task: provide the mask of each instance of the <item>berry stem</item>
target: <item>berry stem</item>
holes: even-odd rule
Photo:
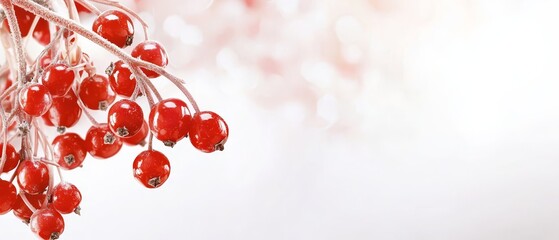
[[[137,81],[138,79],[140,84],[141,83],[145,92],[143,92],[143,94],[147,95],[150,93],[147,91],[151,91],[156,97],[158,101],[162,101],[162,97],[153,84],[148,78],[142,70],[135,66],[130,68],[131,72],[135,77]],[[153,98],[150,104],[150,108],[154,105]],[[148,96],[147,96],[148,98],[152,96]]]
[[[24,51],[22,43],[21,32],[18,24],[13,5],[11,0],[0,0],[0,5],[2,5],[8,21],[8,24],[11,30],[11,34],[10,35],[14,44],[15,53],[15,58],[18,66],[17,71],[17,80],[19,85],[21,86],[25,83],[26,69],[26,64]]]
[[[67,7],[68,11],[69,18],[77,22],[79,22],[79,15],[76,8],[74,0],[66,0],[64,1]]]
[[[133,68],[130,68],[131,72],[136,76],[137,83],[138,83],[136,87],[140,87],[140,91],[145,95],[148,101],[149,106],[150,110],[154,105],[155,103],[150,91],[146,86],[148,82],[151,83],[149,80],[145,81],[138,81],[138,79],[147,78],[147,77],[142,71],[135,67],[131,67]],[[149,130],[148,150],[152,150],[153,146],[153,133]],[[154,87],[154,92],[158,98],[158,101],[161,101],[161,97]]]
[[[195,113],[200,112],[199,108],[191,93],[187,90],[185,86],[180,82],[181,80],[175,76],[167,73],[167,72],[160,73],[170,80],[179,90],[183,92],[183,93],[187,98],[191,104],[195,112]]]
[[[2,156],[0,162],[0,174],[3,173],[3,169],[7,158],[6,154],[7,144],[7,138],[8,130],[9,126],[7,122],[6,115],[3,108],[1,108],[1,112],[0,110],[2,121],[2,141],[3,145],[2,150]]]
[[[73,21],[63,17],[56,13],[34,2],[26,0],[12,0],[15,4],[24,9],[37,15],[38,15],[54,24],[68,29],[86,38],[105,49],[112,54],[118,57],[132,68],[137,67],[141,67],[155,72],[167,78],[182,91],[194,108],[195,112],[199,112],[198,106],[194,99],[187,89],[182,84],[185,82],[181,79],[168,72],[163,68],[154,64],[138,59],[134,58],[115,45],[96,34]]]
[[[33,157],[37,157],[38,153],[39,140],[38,131],[38,126],[34,126],[33,132],[34,131],[33,148]]]
[[[48,202],[49,198],[52,194],[52,193],[54,186],[54,179],[53,166],[49,165],[47,165],[49,177],[49,183],[47,191],[47,196],[44,201],[43,206],[46,206]]]
[[[54,162],[51,160],[43,158],[34,158],[37,160],[48,165],[51,165],[58,168],[59,167],[61,166],[59,164]]]
[[[36,212],[37,210],[29,201],[23,191],[20,191],[19,195],[20,195],[22,199],[25,204],[32,212]]]
[[[49,175],[49,183],[47,193],[47,197],[44,202],[42,206],[46,206],[48,202],[49,196],[51,196],[54,189],[54,179],[53,166],[55,166],[57,170],[60,180],[60,181],[64,181],[64,179],[59,165],[53,162],[54,156],[54,152],[51,145],[48,142],[46,136],[39,127],[39,126],[36,119],[34,119],[32,123],[35,129],[38,129],[38,135],[41,140],[42,141],[40,141],[44,148],[46,145],[49,150],[49,152],[50,158],[46,158],[51,160],[47,162],[41,159],[38,161],[44,162],[49,164],[47,164]],[[46,151],[45,153],[44,152],[45,156],[47,155]]]
[[[45,134],[42,130],[43,129],[38,128],[39,126],[36,120],[33,123],[34,127],[39,129],[38,132],[39,132],[39,136],[41,139],[41,143],[42,143],[44,148],[48,149],[48,159],[52,160],[50,161],[52,162],[54,158],[54,151],[51,144],[50,145]],[[58,174],[61,181],[64,179],[60,168],[57,163],[57,165],[55,165],[57,168]],[[45,156],[47,155],[47,151],[44,152]]]
[[[9,142],[7,138],[9,126],[11,126],[11,121],[15,115],[11,114],[8,118],[6,115],[4,108],[2,108],[4,107],[0,108],[0,114],[2,126],[2,141],[3,145],[2,152],[2,156],[0,162],[0,174],[4,173],[3,172],[3,168],[7,159],[6,152],[7,143]],[[1,95],[0,96],[0,103],[12,92],[15,90],[17,85],[13,85]]]
[[[40,18],[37,16],[35,16],[29,31],[29,33],[33,33],[38,23]],[[24,49],[26,47],[28,42],[32,35],[33,34],[29,34],[23,41],[24,41],[23,44]]]
[[[39,74],[41,66],[40,60],[50,51],[53,50],[54,45],[59,41],[63,34],[64,30],[65,29],[60,29],[56,34],[53,40],[39,53],[33,66],[35,70],[34,74],[35,78],[34,80],[38,80],[40,74]],[[50,61],[52,62],[48,65],[50,66],[55,61]]]
[[[96,121],[96,120],[91,114],[88,110],[83,103],[81,99],[78,98],[77,101],[78,105],[79,105],[83,112],[92,124],[96,126],[100,124]]]
[[[91,12],[97,16],[101,14],[100,10],[92,4],[90,3],[86,0],[74,0],[79,3]]]
[[[17,89],[17,85],[13,85],[5,91],[0,95],[0,101],[2,101],[7,97],[13,92]]]

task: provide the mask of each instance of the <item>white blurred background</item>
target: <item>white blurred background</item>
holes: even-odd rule
[[[224,153],[204,154],[193,149],[187,140],[170,149],[155,145],[171,158],[172,175],[164,186],[156,190],[147,190],[135,181],[131,172],[132,161],[141,148],[127,148],[110,160],[87,159],[85,167],[66,174],[66,178],[78,186],[84,196],[82,216],[66,217],[66,230],[61,239],[117,239],[268,240],[292,239],[464,240],[477,239],[490,240],[559,239],[559,70],[559,2],[551,0],[169,0],[158,1],[141,0],[129,3],[152,25],[151,37],[164,43],[170,55],[170,70],[185,79],[202,108],[219,112],[228,122],[231,134]],[[13,216],[0,216],[0,239],[33,239],[29,229]],[[181,96],[163,79],[157,79],[166,96]],[[104,52],[91,50],[102,61],[111,61]]]

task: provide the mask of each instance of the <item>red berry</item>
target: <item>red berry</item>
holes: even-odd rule
[[[141,128],[139,132],[135,134],[128,138],[122,138],[122,142],[128,145],[142,145],[142,147],[145,143],[145,140],[148,134],[148,125],[144,120]]]
[[[14,10],[16,15],[17,21],[22,37],[23,37],[27,36],[30,30],[32,24],[34,20],[35,16],[34,14],[23,9],[17,6],[14,6]],[[11,32],[7,19],[5,20],[4,21],[4,26]]]
[[[48,89],[43,85],[36,83],[26,86],[21,92],[19,96],[19,102],[24,112],[34,117],[38,117],[42,115],[47,112],[50,107],[52,103],[52,98],[50,93]]]
[[[165,183],[168,178],[170,174],[170,165],[169,161],[165,155],[158,151],[154,150],[147,150],[140,153],[135,159],[133,165],[133,171],[135,178],[141,182],[145,187],[150,188],[156,188],[160,186]]]
[[[17,181],[21,191],[22,190],[26,193],[33,195],[39,194],[44,192],[48,186],[50,178],[49,173],[48,167],[43,163],[39,161],[25,160],[19,164],[20,165],[17,171]]]
[[[46,126],[53,127],[54,125],[50,119],[48,115],[48,114],[48,113],[41,116]]]
[[[7,144],[6,147],[6,161],[4,166],[1,172],[8,172],[16,168],[19,163],[20,159],[20,155],[11,144]],[[3,145],[4,144],[0,143],[0,158],[2,157],[2,153]]]
[[[92,12],[80,3],[79,2],[75,2],[77,11],[79,12],[77,13],[90,13]]]
[[[114,102],[115,98],[115,94],[110,87],[108,79],[104,76],[100,75],[95,75],[85,78],[81,83],[79,89],[79,97],[86,107],[93,110],[106,110],[110,104]]]
[[[76,125],[80,118],[82,113],[82,110],[78,103],[78,99],[73,90],[70,90],[65,96],[55,97],[54,96],[51,108],[42,116],[48,126],[49,125],[58,127],[60,132],[63,132],[65,129]]]
[[[57,136],[53,141],[52,145],[54,153],[54,159],[63,169],[70,170],[74,169],[82,165],[87,153],[85,148],[86,146],[84,141],[78,134],[74,133],[66,133]]]
[[[33,38],[38,42],[43,45],[47,45],[49,44],[51,39],[50,36],[50,29],[49,22],[41,18],[38,22],[33,33]]]
[[[1,106],[4,110],[6,112],[11,112],[13,108],[11,97],[8,97],[1,102]]]
[[[120,60],[113,64],[112,64],[108,71],[109,73],[109,78],[110,84],[113,90],[119,95],[127,97],[131,97],[135,89],[136,85],[136,79],[133,77],[128,65],[121,60]]]
[[[59,212],[54,209],[50,208],[38,209],[31,217],[30,222],[30,227],[32,232],[42,239],[52,240],[57,239],[64,231],[65,224],[62,216]]]
[[[193,146],[201,151],[209,153],[218,150],[222,151],[227,140],[229,131],[226,123],[218,114],[208,111],[203,112],[199,112],[194,115],[191,122],[191,126],[189,132],[190,140]]]
[[[3,81],[2,82],[0,88],[0,93],[2,93],[11,87],[13,83],[13,80],[9,78],[8,78]]]
[[[117,10],[109,10],[104,12],[96,18],[93,24],[93,31],[110,42],[121,48],[123,48],[132,44],[134,36],[134,26],[132,21],[130,17],[125,13],[121,11]]]
[[[139,44],[135,47],[131,53],[131,56],[154,64],[163,67],[167,66],[168,60],[167,54],[165,50],[158,42],[148,40]],[[153,71],[146,69],[142,68],[142,71],[150,78],[155,78],[159,76],[159,74]]]
[[[190,127],[191,115],[186,103],[179,99],[172,98],[163,100],[153,106],[149,116],[149,127],[156,138],[164,142],[168,146],[172,146],[187,135]]]
[[[48,66],[44,71],[42,78],[42,82],[44,86],[48,88],[49,91],[53,97],[65,95],[70,89],[74,81],[75,75],[74,70],[69,70],[67,65],[62,63],[59,63]]]
[[[35,18],[34,14],[23,9],[17,6],[14,6],[14,9],[22,37],[24,37],[28,35],[33,22]],[[40,18],[36,26],[34,31],[33,36],[38,42],[44,45],[48,44],[50,41],[50,30],[48,26],[48,22],[44,19]],[[4,25],[11,33],[7,20],[4,21]]]
[[[14,206],[17,198],[17,192],[15,186],[11,183],[7,181],[3,180],[0,179],[0,215],[6,214],[8,212],[13,209]]]
[[[80,210],[79,205],[81,203],[82,197],[81,193],[78,188],[74,185],[66,182],[62,182],[54,187],[52,194],[52,206],[62,214],[68,214],[74,212],[78,214]]]
[[[30,218],[33,213],[24,202],[20,192],[17,196],[17,198],[13,208],[14,215],[23,221],[29,224]],[[29,202],[35,209],[40,209],[43,204],[44,203],[46,198],[46,194],[44,193],[36,195],[32,195],[25,193],[23,193]]]
[[[108,124],[102,124],[98,126],[92,126],[88,131],[86,135],[85,141],[85,145],[87,150],[91,156],[98,158],[108,158],[113,156],[120,151],[122,146],[122,142],[120,138],[116,137],[109,129]]]
[[[122,138],[130,137],[134,135],[139,132],[144,122],[143,117],[143,112],[140,106],[136,102],[126,99],[124,99],[117,102],[109,108],[108,117],[108,123],[110,130],[118,136]]]

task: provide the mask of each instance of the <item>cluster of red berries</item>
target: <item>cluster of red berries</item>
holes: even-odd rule
[[[0,179],[0,215],[13,211],[14,215],[30,225],[32,232],[42,239],[58,239],[64,230],[64,220],[61,214],[79,213],[82,196],[77,187],[63,180],[61,170],[71,170],[82,166],[88,154],[95,158],[104,159],[110,158],[119,152],[123,145],[144,145],[148,142],[148,147],[135,158],[132,165],[134,177],[147,188],[156,188],[165,183],[170,174],[170,162],[164,154],[152,148],[153,137],[171,147],[181,140],[188,137],[195,148],[208,153],[223,149],[228,137],[228,126],[218,114],[210,111],[200,111],[188,92],[184,91],[189,103],[177,98],[163,98],[148,80],[160,76],[168,62],[167,53],[161,44],[147,39],[133,47],[129,58],[123,58],[111,64],[105,71],[106,75],[97,73],[89,56],[77,46],[77,34],[87,36],[87,32],[71,31],[79,28],[71,24],[64,26],[58,22],[56,36],[50,32],[52,22],[45,19],[57,19],[61,17],[35,11],[41,7],[30,4],[26,10],[18,6],[12,6],[22,38],[32,32],[33,37],[46,47],[31,65],[30,70],[23,73],[24,78],[14,77],[17,81],[10,80],[10,73],[15,73],[19,70],[13,66],[0,71],[0,92],[2,135],[0,146],[0,174],[13,172],[10,181]],[[102,44],[123,49],[134,44],[134,24],[126,8],[111,10],[101,13],[91,7],[80,6],[83,11],[99,14],[94,21],[91,34]],[[84,138],[78,134],[67,130],[76,125],[83,113],[92,123]],[[56,128],[60,135],[49,141],[38,120],[39,116],[45,125]],[[147,118],[136,99],[146,95],[151,108]],[[107,111],[107,118],[100,123],[90,114],[92,110]],[[3,2],[7,18],[3,26],[13,29],[14,25],[9,22],[9,4]],[[58,170],[60,182],[55,185],[54,167]],[[75,6],[68,6],[69,11],[76,10]],[[17,151],[15,145],[21,146]],[[138,63],[129,60],[137,59]]]

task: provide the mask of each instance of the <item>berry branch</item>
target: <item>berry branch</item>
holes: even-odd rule
[[[90,3],[86,0],[76,0],[77,3],[82,4],[80,5],[87,9],[87,11],[91,12],[97,16],[101,14],[100,10],[96,7]]]
[[[88,154],[93,158],[106,159],[115,156],[124,145],[144,147],[148,138],[147,149],[139,153],[132,163],[134,177],[146,188],[158,188],[166,182],[170,175],[170,161],[163,153],[153,148],[154,138],[170,148],[187,137],[195,148],[208,153],[223,149],[228,137],[228,126],[220,116],[210,111],[201,111],[192,95],[184,85],[184,81],[165,70],[168,60],[166,52],[161,44],[148,38],[148,25],[137,13],[116,1],[108,0],[64,0],[66,18],[52,9],[50,1],[38,2],[27,0],[0,0],[4,10],[0,17],[3,25],[0,29],[0,36],[7,62],[0,67],[0,120],[1,124],[0,193],[0,215],[13,211],[14,215],[31,226],[31,231],[42,239],[58,239],[64,231],[64,219],[62,214],[80,213],[81,194],[78,188],[64,180],[63,173],[83,166]],[[78,36],[85,37],[119,59],[106,68],[105,75],[97,72],[94,62],[79,44]],[[165,77],[184,94],[189,104],[179,98],[164,98],[150,80],[161,76]],[[122,50],[133,44],[134,28],[130,16],[138,20],[142,26],[144,40],[135,46],[130,55]],[[91,124],[84,138],[68,129],[74,127],[84,114]],[[91,31],[81,25],[79,13],[80,8],[96,15]],[[26,51],[27,43],[33,39],[45,47],[35,57],[31,51]],[[145,96],[150,109],[147,119],[136,99]],[[55,127],[59,134],[50,141],[44,130],[45,127]],[[106,111],[106,119],[100,120],[95,118],[91,111]],[[113,8],[102,13],[91,3],[102,4]],[[1,179],[3,173],[11,173],[9,181]],[[58,175],[58,183],[55,177],[55,168]],[[19,142],[19,150],[14,147]]]
[[[194,108],[195,112],[199,112],[198,105],[188,90],[183,86],[184,82],[183,80],[168,72],[163,68],[152,63],[134,58],[107,40],[96,34],[88,30],[76,23],[59,15],[40,5],[34,2],[26,0],[13,0],[13,3],[39,16],[60,27],[64,27],[84,37],[107,50],[107,51],[121,59],[133,69],[143,68],[147,70],[155,72],[165,77],[178,87],[182,91]]]
[[[22,41],[21,34],[17,21],[14,8],[12,2],[9,0],[1,0],[0,3],[4,9],[8,23],[12,32],[11,37],[15,46],[15,50],[16,54],[15,55],[16,61],[18,65],[17,73],[18,84],[23,85],[26,71],[26,62],[24,56],[24,50],[22,45]]]

